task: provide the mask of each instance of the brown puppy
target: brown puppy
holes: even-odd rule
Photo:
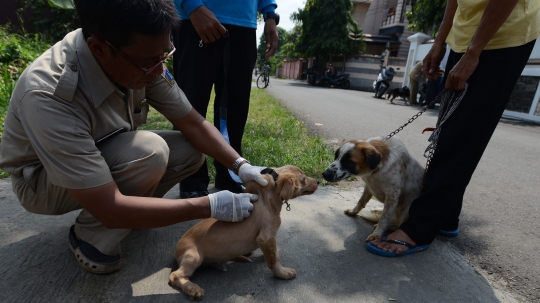
[[[319,185],[315,179],[305,176],[304,172],[297,167],[288,165],[274,170],[278,175],[264,175],[269,182],[267,186],[261,186],[253,181],[246,183],[246,192],[259,195],[258,201],[253,203],[254,207],[249,217],[240,222],[234,223],[218,221],[212,218],[203,220],[188,230],[178,242],[175,255],[179,265],[179,269],[171,273],[169,280],[171,284],[182,289],[192,299],[200,299],[204,294],[204,290],[188,279],[200,265],[216,267],[221,267],[230,260],[241,261],[252,261],[245,256],[259,247],[262,251],[267,265],[278,278],[285,279],[293,279],[296,275],[295,270],[281,266],[278,257],[276,235],[281,223],[280,214],[283,203],[299,196],[313,194]]]

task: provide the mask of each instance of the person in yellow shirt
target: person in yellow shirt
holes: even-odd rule
[[[402,256],[425,250],[438,234],[449,236],[457,236],[459,232],[458,225],[465,190],[500,119],[516,84],[528,60],[540,31],[540,0],[448,0],[446,9],[439,33],[430,51],[423,61],[423,73],[429,80],[439,78],[443,72],[439,67],[445,52],[445,41],[451,49],[445,71],[445,89],[463,91],[467,82],[467,90],[459,105],[446,121],[440,130],[437,146],[424,179],[424,185],[421,195],[413,202],[409,211],[409,219],[383,240],[379,239],[366,244],[367,250],[378,255],[390,257]],[[452,99],[450,105],[457,101]]]

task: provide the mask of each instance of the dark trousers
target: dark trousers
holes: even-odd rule
[[[200,48],[200,38],[189,20],[183,20],[180,26],[173,34],[174,44],[177,50],[173,57],[174,75],[179,86],[183,91],[194,108],[205,118],[213,85],[216,95],[214,102],[214,124],[219,130],[219,111],[224,82],[223,54],[226,37],[211,43],[205,44]],[[252,74],[256,59],[256,29],[247,28],[229,25],[224,25],[228,30],[230,42],[230,62],[226,81],[229,96],[227,106],[228,110],[227,127],[231,146],[241,155],[241,144],[249,108]],[[209,182],[208,168],[206,163],[193,175],[185,179],[180,183],[181,191],[201,191],[207,189]],[[216,171],[216,179],[226,184],[234,182],[229,175],[226,167],[214,160]]]
[[[427,173],[422,194],[413,201],[409,213],[409,219],[399,227],[419,245],[428,244],[434,240],[438,233],[439,229],[454,230],[458,227],[459,217],[461,211],[465,190],[502,115],[518,79],[526,64],[534,46],[535,40],[523,46],[494,50],[482,51],[478,66],[468,81],[469,85],[467,93],[457,108],[443,125],[439,137],[438,143]],[[445,75],[446,80],[448,73],[464,54],[451,51],[449,57]]]

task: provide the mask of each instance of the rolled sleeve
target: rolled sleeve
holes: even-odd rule
[[[176,83],[172,84],[160,76],[150,85],[146,89],[146,97],[150,105],[154,108],[169,120],[175,120],[180,119],[187,115],[191,111],[192,107],[186,96]]]
[[[46,170],[52,184],[65,188],[76,189],[84,189],[100,186],[113,180],[108,166],[97,147],[91,134],[91,128],[88,116],[69,102],[56,97],[49,92],[41,91],[33,91],[26,94],[21,101],[20,106],[17,112],[21,123],[36,154]]]

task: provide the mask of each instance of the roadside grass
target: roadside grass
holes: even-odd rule
[[[252,89],[251,94],[249,115],[243,140],[243,156],[250,161],[253,165],[269,167],[278,167],[289,164],[300,167],[307,175],[316,179],[322,183],[327,184],[320,175],[326,166],[333,161],[333,148],[326,144],[323,138],[309,134],[308,130],[303,123],[294,117],[289,111],[284,108],[264,90]],[[146,124],[138,129],[172,129],[172,125],[160,114],[155,110],[150,111]],[[215,170],[212,158],[207,157],[211,182],[214,182]],[[206,118],[213,124],[213,101],[211,101]],[[211,100],[214,100],[214,93],[212,92]]]

